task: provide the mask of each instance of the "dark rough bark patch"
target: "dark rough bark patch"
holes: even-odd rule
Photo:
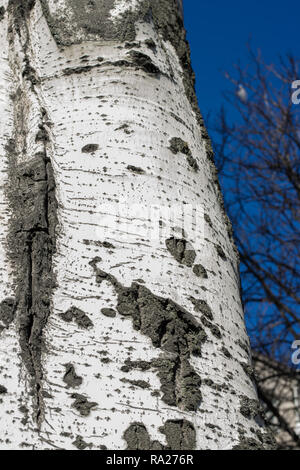
[[[92,443],[88,443],[83,440],[82,436],[78,435],[77,435],[76,439],[72,444],[79,450],[86,450],[84,449],[89,448],[91,449],[93,446],[93,444]]]
[[[94,326],[92,321],[90,319],[87,314],[80,309],[76,307],[72,306],[71,308],[64,313],[61,313],[60,316],[62,320],[69,323],[73,321],[81,328],[86,329],[90,328]]]
[[[200,170],[199,169],[197,162],[193,156],[188,144],[188,143],[184,142],[181,138],[175,137],[170,140],[170,149],[174,154],[181,153],[185,155],[190,166],[192,168],[196,171]]]
[[[82,384],[83,380],[82,377],[81,377],[76,374],[74,365],[70,363],[65,365],[66,370],[63,380],[67,385],[68,388],[74,388],[78,387]]]
[[[138,70],[141,70],[154,77],[159,79],[160,75],[166,75],[159,70],[159,69],[146,54],[143,54],[136,51],[130,51],[128,54],[128,58],[129,60],[123,59],[112,62],[113,61],[105,61],[103,60],[99,63],[91,65],[87,65],[75,67],[68,67],[62,70],[62,75],[69,76],[75,74],[81,74],[89,72],[93,69],[101,68],[104,66],[109,66],[130,68],[134,68]]]
[[[16,295],[19,326],[19,334],[22,357],[27,368],[34,380],[37,395],[40,396],[43,373],[41,363],[41,355],[44,348],[42,335],[50,312],[50,301],[55,279],[52,269],[52,258],[55,251],[55,229],[57,222],[56,213],[57,205],[54,192],[55,186],[52,167],[47,155],[45,142],[45,152],[37,155],[26,165],[15,166],[15,156],[9,145],[10,181],[9,200],[13,215],[10,224],[10,232],[8,240],[10,256],[15,267],[17,290]],[[37,400],[41,402],[41,397]]]
[[[88,144],[86,145],[81,149],[82,153],[92,153],[96,152],[99,148],[99,145],[97,144]]]
[[[168,403],[186,410],[195,410],[199,405],[201,398],[200,388],[201,380],[189,362],[190,355],[201,356],[201,345],[206,339],[206,335],[202,327],[190,313],[171,300],[154,295],[151,291],[142,285],[134,283],[128,288],[121,285],[115,277],[97,268],[97,264],[100,260],[96,258],[90,263],[96,274],[96,281],[100,284],[105,280],[113,285],[118,295],[117,302],[117,310],[121,315],[132,319],[134,328],[150,338],[154,346],[160,348],[166,353],[168,357],[153,361],[151,364],[145,362],[146,370],[153,367],[157,370],[162,384],[163,399]],[[126,361],[122,371],[129,371],[134,364]]]
[[[207,279],[208,277],[206,269],[200,264],[196,264],[198,265],[194,265],[193,269],[193,273],[198,277],[202,278],[203,279]]]
[[[196,411],[199,407],[202,401],[201,386],[201,379],[187,360],[181,360],[177,355],[174,359],[169,359],[160,358],[152,361],[152,365],[158,372],[158,376],[161,382],[161,390],[163,394],[162,400],[170,406],[176,406],[187,411]]]
[[[105,316],[111,318],[115,318],[116,316],[116,311],[114,309],[108,308],[103,308],[102,310],[101,308],[101,313]]]
[[[166,240],[166,246],[168,250],[171,254],[178,262],[187,266],[191,268],[196,258],[196,253],[191,244],[184,239],[180,239],[172,237]]]
[[[13,321],[15,317],[16,311],[16,303],[15,299],[11,298],[5,298],[0,304],[0,323],[2,323],[6,329],[7,328],[8,328]]]
[[[195,311],[203,313],[209,320],[213,320],[213,314],[211,309],[205,300],[199,299],[195,299],[194,297],[190,297],[190,301],[193,303],[195,310]]]
[[[62,70],[61,74],[67,76],[71,75],[76,74],[86,73],[90,71],[94,68],[99,67],[99,64],[95,64],[97,65],[91,65],[76,67],[68,67]]]
[[[253,419],[259,424],[263,427],[264,426],[264,422],[262,417],[263,413],[263,411],[260,402],[254,399],[251,399],[246,396],[241,396],[240,405],[240,413],[245,417],[248,419]]]
[[[150,450],[152,446],[150,437],[148,432],[145,426],[141,423],[132,423],[129,427],[124,433],[124,439],[127,443],[127,450]]]
[[[89,416],[92,409],[99,405],[95,402],[91,402],[84,396],[80,394],[75,393],[71,395],[71,398],[75,400],[72,406],[74,408],[79,412],[81,416]]]
[[[148,389],[150,388],[150,384],[147,382],[143,380],[138,380],[122,379],[123,382],[125,382],[129,383],[134,386],[140,388],[144,389]]]
[[[184,419],[185,420],[169,420],[158,430],[166,436],[167,443],[166,447],[158,441],[152,441],[146,428],[143,423],[132,423],[124,433],[123,437],[127,444],[127,450],[194,450],[196,446],[196,434],[195,429],[192,423]]]
[[[194,427],[192,423],[184,419],[182,420],[169,420],[160,428],[160,432],[164,434],[166,438],[168,446],[171,450],[194,450],[196,447],[196,432]]]
[[[149,38],[151,39],[146,39],[144,42],[145,45],[155,53],[156,53],[157,49],[157,46],[153,39]]]
[[[17,32],[20,33],[20,28],[23,23],[24,25],[24,19],[28,17],[36,2],[36,0],[9,0],[8,5],[8,12],[11,13],[13,18],[14,26],[15,27]]]
[[[92,245],[90,244],[101,247],[108,249],[115,249],[115,247],[114,245],[110,243],[105,241],[103,242],[97,240],[97,241],[92,240],[88,240],[84,239],[83,242],[86,245]]]
[[[142,175],[146,173],[145,172],[142,168],[131,165],[129,165],[128,164],[127,169],[130,171],[136,174]]]
[[[81,41],[75,38],[78,31],[86,36],[86,39],[94,40],[97,38],[102,38],[108,40],[113,40],[117,38],[118,34],[118,29],[110,19],[110,11],[114,8],[115,0],[97,0],[97,2],[91,2],[88,0],[66,0],[69,15],[71,15],[71,21],[69,21],[67,16],[62,11],[61,15],[51,15],[47,0],[41,0],[42,9],[49,26],[51,32],[57,44],[67,46]],[[126,24],[123,29],[126,31]],[[134,34],[130,35],[133,39]]]
[[[232,450],[278,450],[278,444],[277,444],[273,434],[268,430],[263,433],[259,430],[254,434],[256,434],[255,438],[246,437],[243,432],[240,432],[240,440],[239,444],[235,445]]]

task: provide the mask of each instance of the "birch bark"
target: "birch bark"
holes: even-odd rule
[[[180,0],[25,0],[1,0],[0,21],[1,48],[0,77],[1,120],[0,145],[1,158],[0,315],[0,407],[1,449],[220,449],[270,447],[271,441],[263,426],[253,380],[248,338],[245,328],[239,289],[238,256],[231,234],[231,227],[224,211],[209,141],[197,104]]]

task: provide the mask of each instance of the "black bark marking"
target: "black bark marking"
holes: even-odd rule
[[[116,311],[113,309],[107,308],[103,308],[102,310],[101,308],[101,313],[105,316],[111,318],[117,317],[116,316]]]
[[[61,313],[60,316],[62,320],[69,323],[73,321],[81,328],[83,329],[87,329],[93,327],[93,323],[85,312],[76,307],[72,306],[72,307],[65,312],[66,313]]]
[[[181,153],[185,155],[190,166],[194,171],[198,171],[199,169],[198,163],[192,155],[192,153],[187,142],[183,141],[180,137],[175,137],[170,140],[170,147],[169,147],[173,154],[176,154]]]
[[[143,423],[132,423],[124,433],[123,437],[127,444],[127,450],[194,450],[196,446],[196,432],[192,423],[184,419],[182,420],[168,420],[163,426],[159,428],[159,431],[166,436],[167,443],[166,447],[158,441],[152,441],[146,428]]]
[[[195,265],[194,264],[193,270],[194,274],[198,277],[202,278],[203,279],[207,279],[208,277],[206,269],[201,265],[199,264]]]
[[[235,445],[232,450],[278,450],[278,445],[275,440],[274,435],[268,430],[263,433],[259,430],[255,430],[255,438],[251,438],[246,436],[244,430],[239,429],[240,440],[239,444]]]
[[[194,262],[196,258],[196,253],[191,244],[184,239],[180,239],[172,237],[166,240],[166,246],[168,250],[171,254],[178,262],[192,268]]]
[[[146,173],[145,172],[142,168],[131,165],[129,165],[128,164],[127,169],[130,171],[136,174],[142,175]]]
[[[63,12],[59,15],[51,15],[49,7],[48,0],[41,0],[43,11],[51,32],[57,44],[67,46],[80,43],[81,41],[76,39],[76,32],[80,31],[81,35],[85,33],[86,39],[94,39],[101,37],[110,40],[116,39],[119,33],[123,28],[128,32],[127,29],[131,25],[126,24],[125,28],[114,24],[110,19],[110,11],[114,8],[115,0],[103,0],[95,2],[88,0],[67,0],[67,10],[71,17],[71,21]],[[124,40],[127,39],[124,33]]]
[[[153,445],[148,432],[145,426],[141,423],[132,423],[129,427],[124,433],[123,437],[127,444],[127,450],[148,450],[152,449]],[[161,449],[163,448],[161,445]]]
[[[138,380],[122,379],[123,382],[125,382],[129,383],[134,386],[140,388],[144,389],[148,389],[150,388],[150,384],[147,382],[142,380]]]
[[[8,12],[13,14],[12,15],[14,26],[18,34],[20,34],[20,29],[21,27],[24,23],[24,19],[27,18],[30,13],[30,12],[35,5],[36,0],[9,0],[8,5]]]
[[[88,144],[84,146],[81,151],[83,152],[81,153],[94,153],[99,149],[99,145],[97,144]]]
[[[205,315],[202,315],[201,320],[202,324],[206,327],[210,329],[211,333],[217,338],[220,339],[222,336],[221,332],[218,326],[210,322]]]
[[[0,8],[0,20],[1,22],[4,18],[5,14],[5,9],[2,5]]]
[[[71,398],[75,400],[72,406],[74,408],[79,412],[81,416],[89,416],[92,409],[99,405],[95,402],[91,402],[84,396],[80,394],[75,393],[71,395]]]
[[[195,299],[194,297],[190,297],[190,301],[193,303],[195,310],[195,311],[203,313],[209,320],[213,320],[213,314],[211,309],[205,300],[199,299]]]
[[[175,359],[162,359],[160,358],[152,361],[152,366],[157,370],[158,376],[161,382],[161,390],[163,394],[162,400],[170,406],[175,406],[186,411],[196,411],[201,404],[202,396],[200,388],[201,386],[201,379],[190,364],[188,360],[184,359],[180,360],[178,355]]]
[[[8,391],[6,387],[1,385],[0,386],[0,395],[8,394],[7,393]]]
[[[211,228],[213,228],[213,225],[210,217],[206,212],[204,215],[205,222],[206,221]]]
[[[157,47],[156,44],[153,39],[149,38],[151,39],[146,39],[144,42],[145,45],[155,53],[157,51]]]
[[[73,365],[69,363],[65,365],[66,370],[63,380],[67,385],[68,388],[75,388],[79,387],[82,383],[83,381],[82,377],[81,377],[76,374],[74,365]]]
[[[191,355],[201,356],[201,345],[206,339],[205,331],[191,314],[171,300],[154,295],[151,291],[142,285],[134,283],[128,288],[121,285],[115,277],[97,268],[99,257],[90,262],[96,274],[96,281],[100,284],[105,280],[113,285],[118,295],[117,304],[117,310],[122,316],[131,318],[134,328],[150,338],[154,346],[161,349],[167,353],[168,357],[155,360],[150,363],[144,362],[145,370],[154,367],[157,371],[162,384],[163,399],[166,403],[189,411],[198,409],[201,399],[200,385],[202,381],[188,361]],[[122,371],[128,371],[135,365],[130,361],[126,361]],[[141,366],[139,361],[136,366]]]
[[[192,154],[191,153],[188,143],[182,140],[181,138],[177,137],[173,137],[170,141],[170,149],[174,155],[175,154],[182,153],[187,156]]]

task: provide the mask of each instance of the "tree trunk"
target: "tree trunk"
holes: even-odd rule
[[[230,449],[236,447],[270,447],[270,439],[263,427],[250,362],[249,342],[245,329],[239,289],[238,255],[232,238],[230,225],[224,211],[210,144],[196,101],[193,76],[182,18],[181,0],[0,0],[1,60],[0,70],[1,122],[0,142],[1,160],[1,216],[0,381],[1,449]]]

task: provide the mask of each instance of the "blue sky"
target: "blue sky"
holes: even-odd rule
[[[192,63],[196,76],[196,88],[200,109],[205,119],[209,113],[212,123],[224,101],[221,93],[231,86],[223,75],[225,71],[232,72],[234,63],[240,61],[247,66],[248,58],[247,44],[250,40],[253,50],[260,49],[264,60],[268,63],[273,63],[277,61],[279,56],[283,56],[290,52],[296,58],[300,59],[300,0],[259,0],[251,0],[247,2],[243,0],[184,0],[185,25],[189,42],[191,47]],[[227,181],[221,178],[224,193],[230,194],[230,186]],[[226,106],[229,119],[233,121],[238,117]],[[210,132],[213,141],[217,138],[216,134]],[[254,312],[256,316],[259,311],[259,307]],[[255,322],[255,316],[251,315],[251,319]]]
[[[233,63],[246,58],[246,45],[250,38],[253,47],[260,48],[267,62],[274,62],[277,56],[290,52],[299,57],[300,53],[300,0],[249,0],[184,0],[185,23],[191,48],[192,63],[196,76],[196,88],[201,112],[205,117],[208,112],[215,113],[222,103],[222,92],[228,85],[222,74],[226,70],[230,71]]]

